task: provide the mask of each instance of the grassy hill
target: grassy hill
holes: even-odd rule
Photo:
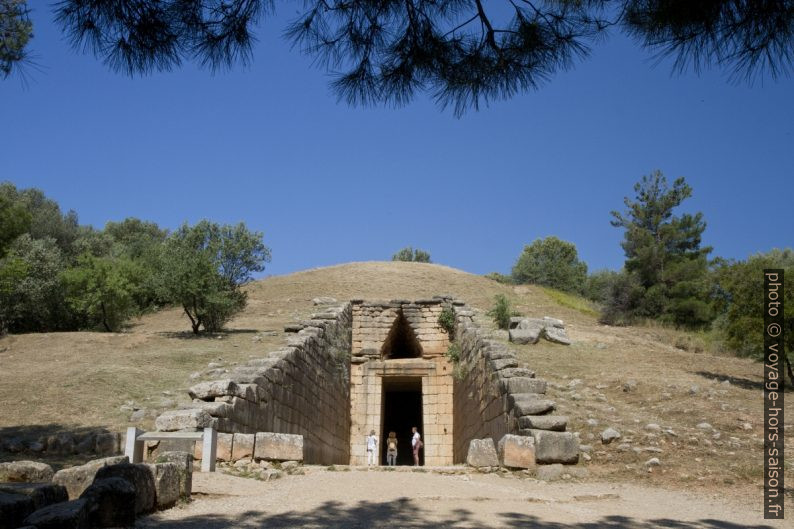
[[[0,435],[92,427],[122,430],[130,425],[150,428],[157,413],[187,399],[184,390],[198,380],[219,377],[225,367],[262,355],[284,342],[283,325],[313,312],[313,297],[384,299],[412,299],[452,293],[480,311],[478,318],[482,325],[491,326],[484,314],[498,293],[512,298],[516,309],[529,316],[554,316],[564,320],[574,345],[568,347],[545,343],[515,347],[528,365],[552,383],[549,393],[564,414],[570,415],[569,430],[581,432],[582,442],[593,446],[589,465],[593,474],[604,478],[650,480],[685,486],[747,488],[760,483],[762,434],[762,366],[750,360],[685,350],[693,338],[685,333],[657,327],[616,328],[599,324],[591,307],[582,300],[540,287],[503,285],[485,278],[440,265],[396,262],[366,262],[334,266],[264,279],[248,285],[249,303],[222,334],[194,337],[181,310],[169,309],[140,318],[124,333],[54,333],[6,336],[0,342]],[[609,446],[601,445],[597,435],[608,425],[619,429],[623,438]],[[663,463],[649,472],[644,462],[655,456]],[[789,413],[789,439],[794,440]],[[697,427],[706,421],[713,428]]]

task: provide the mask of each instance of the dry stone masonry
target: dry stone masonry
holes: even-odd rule
[[[157,418],[156,425],[160,431],[199,430],[208,426],[218,429],[217,458],[222,461],[271,459],[301,461],[311,464],[342,464],[363,465],[367,464],[366,438],[373,430],[381,441],[377,456],[379,463],[385,465],[385,441],[389,431],[396,431],[399,442],[398,464],[411,464],[411,426],[417,426],[423,439],[422,463],[433,467],[465,462],[472,440],[489,439],[492,445],[499,443],[500,460],[513,461],[516,467],[528,468],[536,464],[577,463],[579,455],[578,438],[566,431],[568,418],[554,414],[555,403],[546,397],[546,383],[520,362],[508,345],[489,338],[473,320],[474,311],[450,296],[437,296],[431,299],[378,301],[353,300],[342,304],[330,298],[316,298],[317,311],[307,320],[288,325],[286,346],[236,368],[222,379],[198,383],[189,390],[194,403],[188,408],[169,411]],[[561,321],[550,318],[515,321],[514,329],[524,330],[537,323],[538,334],[563,343],[567,338]],[[453,337],[438,322],[443,310],[453,311],[455,325]],[[453,360],[448,353],[453,340],[460,354]]]

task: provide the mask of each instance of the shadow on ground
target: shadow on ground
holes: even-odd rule
[[[472,511],[465,509],[455,509],[443,515],[443,521],[439,519],[439,514],[426,511],[409,498],[401,498],[392,502],[379,503],[363,501],[352,507],[331,500],[311,512],[291,512],[275,515],[251,511],[235,516],[212,515],[187,517],[178,521],[158,521],[151,519],[144,519],[139,522],[139,527],[180,529],[257,528],[359,528],[379,527],[410,528],[438,527],[455,528],[489,529],[495,527],[535,529],[595,529],[599,528],[616,529],[648,529],[665,528],[688,529],[774,529],[768,525],[748,525],[712,519],[705,519],[692,522],[666,519],[641,520],[623,516],[606,516],[595,521],[569,524],[542,520],[535,515],[512,512],[505,512],[495,515],[485,523],[479,521]]]
[[[70,453],[63,453],[63,451],[40,451],[31,449],[32,445],[37,442],[46,446],[48,438],[64,433],[70,434],[73,438],[75,446],[87,436],[112,432],[101,427],[86,427],[73,424],[56,423],[0,427],[0,462],[19,460],[33,460],[45,462],[53,466],[56,470],[64,467],[82,463],[98,457],[94,452],[78,453],[74,450]]]
[[[725,380],[729,381],[731,385],[750,390],[764,390],[764,380],[760,377],[756,380],[711,372],[705,371],[699,371],[695,374],[714,381],[721,382]],[[794,391],[790,384],[786,384],[786,392]]]

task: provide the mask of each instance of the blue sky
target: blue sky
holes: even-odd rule
[[[714,246],[714,255],[739,258],[775,247],[794,246],[794,128],[793,79],[733,84],[719,71],[671,76],[670,63],[655,64],[649,54],[618,35],[593,50],[592,56],[540,89],[457,118],[421,97],[405,108],[353,108],[338,102],[328,87],[329,78],[279,37],[288,16],[269,20],[260,25],[253,65],[214,75],[188,64],[179,71],[132,78],[113,73],[92,57],[69,50],[42,3],[33,14],[35,30],[32,48],[41,67],[27,87],[15,78],[0,84],[0,178],[22,187],[36,186],[93,226],[135,215],[169,228],[204,218],[226,223],[242,221],[263,232],[274,257],[265,274],[276,274],[349,261],[386,259],[408,244],[429,250],[434,261],[477,273],[508,272],[524,244],[551,234],[575,243],[591,270],[621,267],[624,257],[619,244],[623,233],[609,225],[610,210],[621,209],[636,180],[658,167],[671,179],[684,175],[695,191],[681,211],[702,211],[708,224],[703,243]]]

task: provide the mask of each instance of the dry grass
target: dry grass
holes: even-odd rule
[[[416,263],[369,262],[348,264],[268,278],[248,286],[250,301],[245,311],[232,321],[227,332],[215,336],[193,337],[183,313],[169,309],[140,319],[125,333],[56,333],[8,336],[0,340],[0,436],[11,431],[90,427],[120,430],[130,425],[131,411],[122,407],[129,401],[147,410],[147,417],[135,424],[147,429],[160,409],[188,399],[184,390],[194,382],[190,374],[200,373],[201,378],[216,376],[207,365],[213,361],[225,367],[261,355],[283,343],[282,325],[312,312],[312,298],[325,295],[341,299],[415,299],[440,294],[454,294],[481,311],[481,322],[490,324],[483,315],[497,294],[507,295],[518,310],[529,316],[554,316],[565,320],[575,344],[567,347],[546,343],[516,347],[528,365],[554,384],[548,393],[558,402],[561,412],[570,416],[570,430],[581,432],[582,442],[593,445],[591,473],[600,478],[689,487],[693,484],[757,495],[761,468],[762,402],[760,388],[762,366],[752,360],[697,352],[700,337],[656,326],[622,328],[599,325],[589,305],[534,286],[510,286],[447,267]],[[601,445],[597,435],[609,425],[621,431],[624,439],[607,446]],[[643,462],[657,456],[663,464],[649,474]],[[675,435],[643,430],[649,422],[673,431]],[[699,422],[709,422],[721,436],[695,428]],[[623,384],[633,379],[637,384],[634,390],[623,392]],[[631,451],[633,447],[662,449],[661,453]],[[628,440],[629,450],[620,450],[619,445]],[[692,385],[700,386],[695,395],[689,393]],[[597,420],[598,426],[588,426],[587,419]],[[789,444],[788,454],[794,454],[794,445]]]

